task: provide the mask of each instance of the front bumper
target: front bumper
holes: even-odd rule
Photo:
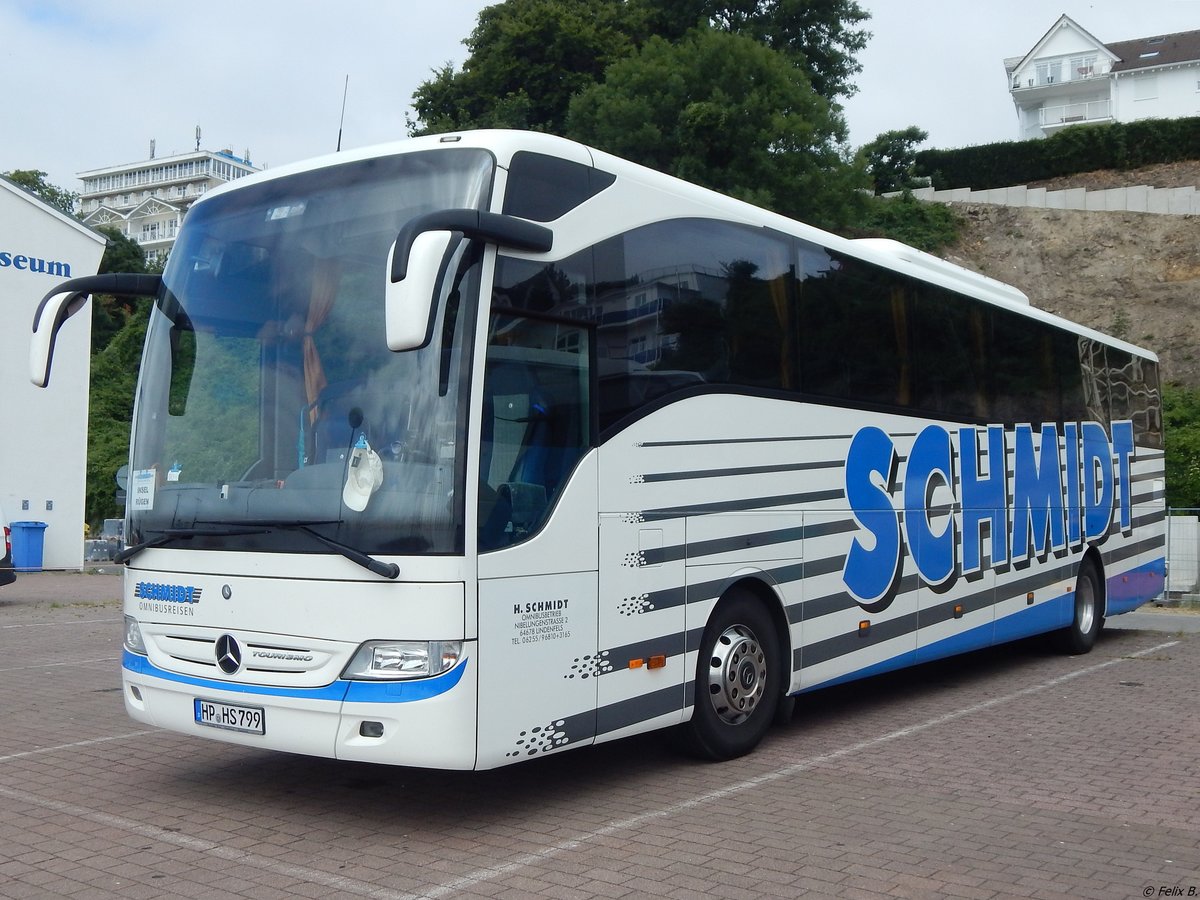
[[[340,759],[433,768],[470,769],[475,766],[477,689],[474,662],[475,642],[468,642],[458,666],[439,676],[398,682],[372,682],[338,679],[324,686],[288,688],[230,682],[170,672],[155,666],[147,657],[125,650],[122,659],[123,696],[128,714],[135,720],[177,732],[252,747]],[[196,699],[263,709],[265,733],[261,735],[199,725],[194,714]],[[363,722],[378,723],[381,728],[363,728]]]

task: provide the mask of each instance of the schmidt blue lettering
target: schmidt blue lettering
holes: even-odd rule
[[[1135,454],[1134,434],[1132,421],[1114,422],[1111,427],[1113,450],[1117,463],[1118,478],[1120,494],[1118,507],[1121,530],[1128,533],[1132,528],[1131,505],[1130,458]]]
[[[1005,433],[1003,427],[994,425],[987,428],[987,454],[981,453],[978,429],[965,427],[959,431],[963,544],[962,567],[963,574],[974,574],[982,569],[982,547],[985,524],[990,538],[991,564],[997,566],[1008,563],[1007,542],[1002,538],[1008,525],[1004,511],[1007,506],[1007,483],[1005,463]],[[986,462],[987,475],[982,471]]]
[[[134,595],[140,599],[174,603],[194,604],[199,602],[202,590],[198,587],[144,582],[137,582],[134,589]]]
[[[1113,521],[1114,507],[1122,530],[1132,529],[1131,465],[1136,452],[1132,422],[1113,422],[1110,437],[1099,423],[1043,425],[1038,433],[1026,423],[1007,431],[1001,425],[959,428],[954,436],[940,425],[929,425],[917,435],[902,466],[894,439],[877,427],[864,427],[852,438],[845,465],[846,497],[860,530],[852,539],[843,568],[843,582],[851,594],[870,612],[886,608],[902,571],[905,543],[922,582],[934,587],[946,585],[959,575],[974,574],[987,567],[994,568],[1104,540]],[[935,493],[951,501],[935,505]],[[991,553],[985,562],[984,540]],[[903,497],[895,496],[902,480]]]
[[[1113,482],[1111,449],[1103,427],[1093,422],[1084,422],[1082,426],[1082,460],[1084,476],[1084,501],[1083,516],[1085,541],[1097,540],[1106,534],[1111,523],[1114,488]]]
[[[953,514],[947,515],[947,523],[939,534],[934,531],[930,522],[931,502],[939,483],[953,490],[955,482],[953,471],[953,452],[948,432],[939,426],[930,425],[917,436],[909,455],[904,483],[904,520],[908,545],[918,569],[931,585],[938,586],[950,579],[955,571],[955,556],[956,534]]]
[[[893,441],[884,431],[874,427],[860,429],[852,441],[846,462],[846,495],[855,518],[863,530],[870,535],[869,539],[854,538],[845,562],[843,578],[849,590],[863,604],[882,602],[885,608],[888,602],[887,597],[898,577],[901,558],[900,530],[898,517],[889,497],[894,488],[898,457]]]
[[[1031,548],[1038,557],[1044,556],[1048,549],[1047,538],[1049,533],[1049,546],[1057,551],[1065,548],[1065,525],[1057,430],[1054,425],[1043,425],[1040,439],[1040,455],[1034,448],[1031,425],[1017,425],[1014,434],[1013,521],[1011,548],[1013,561],[1022,561],[1029,558]]]

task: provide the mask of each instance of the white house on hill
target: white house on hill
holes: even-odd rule
[[[1027,54],[1004,60],[1010,92],[1017,112],[1020,139],[1045,137],[1073,124],[1127,122],[1151,118],[1176,118],[1200,115],[1200,30],[1170,34],[1104,44],[1064,13]]]

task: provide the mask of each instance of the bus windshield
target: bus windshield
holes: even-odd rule
[[[197,204],[188,216],[165,272],[163,290],[150,316],[132,433],[128,544],[186,539],[188,548],[329,553],[329,540],[368,554],[450,554],[462,552],[467,396],[481,249],[465,241],[455,246],[434,309],[432,339],[419,351],[389,352],[384,335],[384,291],[389,248],[403,225],[415,216],[446,208],[486,208],[495,164],[487,152],[458,148],[352,162],[261,182]]]

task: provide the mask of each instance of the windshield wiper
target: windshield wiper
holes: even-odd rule
[[[393,563],[385,563],[355,549],[325,536],[316,531],[312,526],[341,524],[336,520],[302,521],[268,520],[251,520],[244,523],[244,527],[229,527],[218,529],[189,528],[168,530],[158,537],[126,548],[116,558],[116,563],[123,563],[142,550],[161,546],[176,540],[186,540],[199,536],[232,536],[268,533],[272,529],[281,529],[299,531],[307,534],[352,562],[384,578],[395,579],[400,576],[400,567]]]
[[[251,520],[246,524],[300,531],[309,535],[352,562],[384,578],[395,579],[400,576],[400,567],[393,563],[385,563],[351,547],[334,540],[318,532],[311,526],[318,525],[340,524],[337,520],[308,522],[288,521],[273,521]]]
[[[159,537],[128,546],[117,555],[114,561],[118,564],[122,564],[143,550],[163,546],[168,543],[178,540],[189,540],[198,536],[230,536],[266,533],[268,529],[261,527],[232,529],[228,528],[217,530],[193,528],[167,529]]]

